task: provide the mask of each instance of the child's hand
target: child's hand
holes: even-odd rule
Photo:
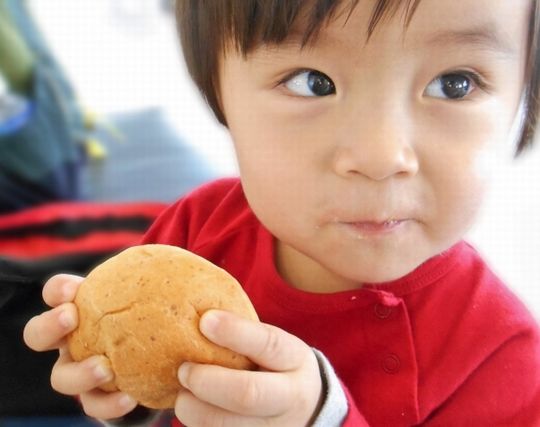
[[[57,275],[48,280],[43,289],[43,299],[52,309],[30,319],[24,330],[24,342],[35,351],[59,350],[59,357],[51,372],[51,383],[53,388],[60,393],[68,395],[79,395],[80,401],[86,414],[94,418],[105,419],[120,417],[134,409],[136,402],[128,396],[121,392],[107,393],[97,389],[98,386],[109,381],[113,378],[113,373],[105,362],[105,358],[101,356],[92,357],[80,362],[74,362],[71,358],[67,348],[66,335],[77,327],[78,319],[76,306],[72,303],[82,278],[68,275]]]
[[[181,391],[176,402],[175,411],[181,422],[189,426],[207,425],[224,427],[289,426],[307,426],[319,409],[322,386],[318,362],[311,348],[298,338],[276,327],[243,319],[228,312],[212,310],[204,314],[201,319],[200,328],[207,338],[216,343],[246,356],[261,367],[261,371],[256,372],[235,370],[212,365],[184,363],[179,370],[180,383],[188,390]]]

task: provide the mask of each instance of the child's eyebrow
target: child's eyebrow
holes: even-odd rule
[[[510,57],[517,57],[517,50],[497,29],[495,25],[487,24],[475,27],[453,30],[440,30],[435,33],[425,41],[426,44],[431,45],[443,46],[448,45],[455,45],[460,46],[467,45],[472,46]]]

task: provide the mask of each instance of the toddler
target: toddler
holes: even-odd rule
[[[263,322],[256,324],[215,309],[204,313],[199,326],[207,339],[245,355],[261,366],[257,372],[236,371],[215,366],[186,363],[179,367],[178,378],[183,387],[175,404],[173,425],[234,427],[279,426],[540,426],[540,333],[531,315],[463,238],[477,216],[488,181],[484,167],[491,154],[513,143],[518,154],[532,144],[538,111],[540,1],[534,0],[495,1],[491,0],[178,0],[177,5],[178,26],[189,72],[221,123],[231,132],[241,177],[222,179],[199,188],[169,208],[156,222],[141,243],[163,243],[185,247],[231,272],[244,287]],[[59,349],[60,355],[51,375],[52,386],[61,393],[78,396],[86,413],[114,426],[137,405],[124,392],[106,393],[96,388],[113,377],[99,356],[75,364],[66,352],[65,336],[77,326],[77,313],[72,301],[80,279],[59,274],[44,284],[44,299],[53,308],[28,322],[25,331],[26,344],[38,351]]]

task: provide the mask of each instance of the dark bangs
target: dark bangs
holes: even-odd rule
[[[303,46],[316,39],[319,30],[339,13],[350,14],[361,0],[177,0],[177,23],[185,60],[189,73],[221,124],[227,124],[219,102],[219,60],[231,45],[245,55],[260,44],[278,44],[286,40],[301,25]],[[540,91],[540,45],[539,40],[540,2],[534,0],[529,29],[529,53],[526,68],[526,84],[524,90],[525,116],[519,142],[516,149],[516,155],[532,144],[536,128],[540,105],[539,101]],[[401,11],[404,29],[408,26],[421,0],[376,0],[366,33],[366,41],[370,38],[378,24],[394,16]]]
[[[226,126],[225,118],[220,107],[217,93],[219,88],[218,73],[219,58],[225,53],[226,45],[231,44],[245,55],[252,49],[261,44],[277,44],[283,42],[290,34],[300,18],[303,22],[303,46],[315,38],[321,26],[333,18],[340,6],[344,6],[345,13],[351,13],[360,0],[177,0],[177,23],[184,55],[189,73],[219,121]],[[366,39],[370,37],[378,23],[386,18],[394,15],[404,4],[403,0],[378,0],[374,8],[369,27],[366,31]],[[404,10],[405,25],[408,24],[420,0],[407,0]]]

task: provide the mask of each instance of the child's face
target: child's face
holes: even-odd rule
[[[466,233],[479,209],[485,181],[478,166],[488,150],[505,143],[517,110],[522,87],[530,0],[422,0],[406,32],[402,26],[400,13],[377,27],[369,43],[365,45],[365,31],[375,0],[361,1],[347,21],[344,13],[321,32],[316,43],[301,50],[295,43],[257,49],[246,59],[231,50],[223,61],[220,76],[222,105],[235,145],[244,189],[252,210],[277,239],[276,261],[280,273],[296,287],[322,292],[357,287],[358,283],[389,281],[405,275],[431,257],[450,247]]]

